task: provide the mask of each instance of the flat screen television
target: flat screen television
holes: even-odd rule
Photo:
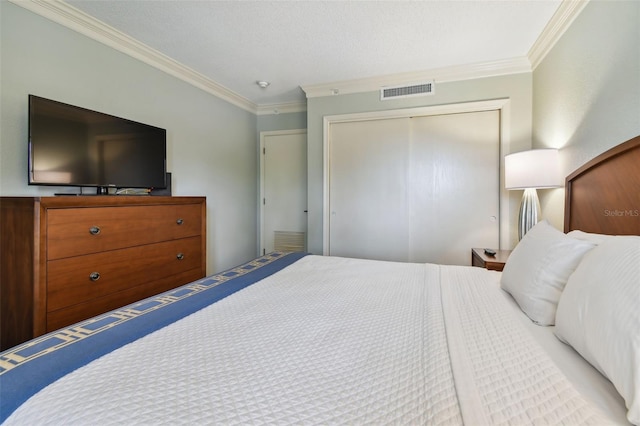
[[[107,194],[109,188],[166,188],[166,130],[156,127],[32,95],[29,95],[29,120],[28,181],[29,185],[44,185],[90,187],[97,187],[97,194]]]

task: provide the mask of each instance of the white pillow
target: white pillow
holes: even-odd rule
[[[632,424],[640,424],[640,236],[619,236],[604,242],[587,254],[569,280],[559,302],[557,310],[555,334],[562,340],[570,345],[612,382],[625,401],[628,410],[627,417]]]
[[[573,238],[584,240],[592,242],[596,244],[600,244],[610,239],[615,238],[615,236],[602,234],[590,233],[578,230],[572,230],[567,235]]]
[[[593,243],[568,237],[560,231],[554,228],[545,221],[541,221],[528,231],[510,255],[505,265],[501,279],[501,287],[512,295],[525,314],[538,325],[554,325],[557,303],[569,277],[585,254],[595,246]]]

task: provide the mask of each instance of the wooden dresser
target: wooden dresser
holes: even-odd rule
[[[0,348],[5,349],[40,335],[176,287],[200,278],[206,275],[206,199],[201,197],[127,196],[63,196],[59,197],[0,197]]]

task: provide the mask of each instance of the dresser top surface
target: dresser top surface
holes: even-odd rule
[[[31,203],[38,204],[43,208],[87,207],[117,206],[154,205],[197,204],[206,202],[206,197],[186,196],[172,196],[124,195],[68,196],[37,197],[0,197],[0,204]]]

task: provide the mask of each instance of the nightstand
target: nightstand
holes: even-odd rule
[[[485,253],[483,248],[472,248],[472,266],[482,267],[489,270],[502,271],[507,260],[512,250],[496,250],[496,256],[490,256]]]

